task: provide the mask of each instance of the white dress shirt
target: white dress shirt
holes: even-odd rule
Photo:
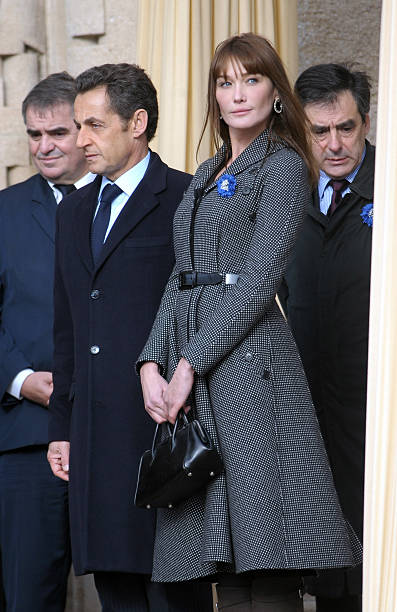
[[[145,175],[150,159],[150,151],[148,151],[147,155],[137,164],[128,170],[115,181],[114,182],[123,192],[115,198],[111,205],[110,219],[104,239],[105,242],[117,218],[127,202]],[[99,207],[101,195],[103,190],[107,184],[114,184],[107,177],[103,176],[98,198],[98,203],[95,212],[94,219],[96,215]]]

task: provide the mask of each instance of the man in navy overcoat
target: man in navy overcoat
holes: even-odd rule
[[[319,64],[306,69],[297,80],[295,90],[303,105],[311,127],[313,153],[320,168],[319,182],[291,257],[280,294],[301,355],[323,436],[343,512],[361,540],[363,535],[364,469],[370,284],[375,158],[375,149],[366,139],[369,129],[370,89],[368,77],[362,71],[354,71],[342,64]],[[362,612],[362,565],[355,568],[324,570],[306,580],[309,592],[316,595],[316,612]]]
[[[56,243],[54,391],[51,402],[49,459],[55,474],[70,481],[70,508],[73,564],[78,575],[93,571],[103,610],[147,611],[212,609],[193,597],[191,587],[178,599],[184,589],[151,583],[155,515],[153,511],[135,508],[133,501],[140,455],[151,446],[154,424],[144,411],[139,381],[134,372],[134,363],[147,338],[165,285],[173,265],[172,224],[174,211],[190,181],[189,175],[167,167],[147,146],[156,131],[158,112],[155,88],[143,70],[135,65],[120,64],[99,66],[86,71],[76,78],[78,92],[75,103],[75,122],[80,132],[77,143],[84,151],[90,169],[100,176],[90,185],[66,198],[58,210]]]
[[[48,437],[48,404],[52,389],[52,375],[53,275],[56,208],[64,192],[87,183],[87,165],[83,154],[76,146],[77,131],[73,121],[74,79],[66,73],[52,74],[36,85],[23,102],[22,111],[27,130],[30,152],[38,173],[27,180],[0,192],[0,554],[7,610],[18,612],[60,612],[64,610],[67,578],[70,566],[70,552],[68,522],[67,491],[65,484],[54,477],[46,460]]]

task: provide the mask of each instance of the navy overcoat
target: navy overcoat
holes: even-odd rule
[[[92,260],[89,235],[101,180],[100,176],[91,184],[70,195],[59,207],[57,222],[55,286],[54,363],[54,391],[50,408],[50,440],[71,440],[70,473],[70,507],[73,562],[77,574],[95,571],[109,571],[151,573],[154,518],[153,513],[134,507],[133,497],[140,456],[151,444],[155,424],[144,411],[139,380],[134,371],[134,363],[146,340],[174,260],[172,244],[172,222],[174,211],[190,181],[189,175],[168,168],[155,153],[151,153],[149,167],[143,179],[119,215],[105,243],[102,256],[95,268]]]
[[[372,215],[374,188],[375,148],[367,141],[364,161],[344,198],[333,215],[329,217],[320,212],[317,188],[308,206],[302,229],[288,263],[280,296],[300,352],[329,457],[335,483],[343,511],[360,538],[363,534],[364,467],[370,287],[372,236]],[[328,579],[322,574],[322,587],[316,594],[332,597],[342,593],[347,586],[351,593],[361,594],[361,571],[332,572]]]

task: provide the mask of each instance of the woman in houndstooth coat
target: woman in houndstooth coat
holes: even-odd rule
[[[275,300],[286,263],[310,200],[309,176],[315,180],[304,115],[293,95],[280,60],[268,41],[251,33],[225,40],[217,49],[210,69],[207,120],[224,143],[215,156],[200,166],[174,217],[175,268],[170,278],[150,336],[138,362],[147,412],[157,422],[174,421],[179,410],[186,405],[193,388],[194,410],[221,453],[226,470],[201,493],[172,509],[159,510],[154,558],[153,581],[180,581],[216,575],[220,581],[219,607],[233,605],[234,587],[239,583],[247,606],[229,610],[298,610],[296,574],[308,568],[345,567],[359,562],[359,543],[342,516],[308,388],[295,343]],[[270,600],[281,589],[293,602],[294,608],[254,603],[268,598],[270,580]],[[229,574],[229,580],[218,577]],[[195,270],[197,276],[185,272]]]

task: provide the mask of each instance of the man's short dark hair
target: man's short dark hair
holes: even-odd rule
[[[148,123],[146,131],[146,135],[148,142],[152,139],[156,131],[158,119],[158,106],[156,89],[148,76],[143,69],[134,64],[122,63],[118,64],[107,64],[93,67],[85,71],[76,78],[77,94],[84,93],[101,86],[105,86],[111,110],[117,114],[127,124],[137,109],[141,108],[147,111],[148,117]]]
[[[22,106],[22,111],[23,119],[26,125],[26,115],[28,107],[32,107],[38,109],[45,109],[53,107],[58,104],[67,103],[73,108],[76,92],[75,79],[65,71],[58,73],[54,73],[39,82],[28,94],[23,101]]]
[[[295,92],[304,106],[310,103],[326,103],[331,104],[336,101],[338,94],[344,91],[350,91],[356,103],[358,111],[364,123],[370,108],[370,79],[366,73],[359,71],[352,71],[350,66],[346,64],[340,64],[331,63],[315,65],[305,70],[298,78],[295,85]]]

